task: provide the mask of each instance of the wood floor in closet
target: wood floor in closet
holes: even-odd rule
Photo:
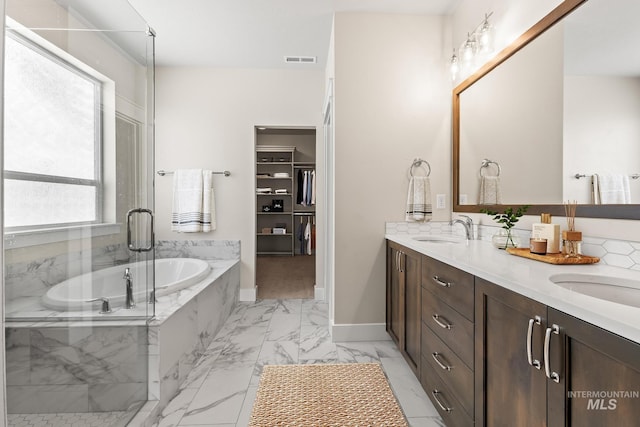
[[[258,286],[257,295],[257,299],[314,299],[315,272],[315,255],[297,255],[295,256],[258,256],[256,266],[256,282]]]

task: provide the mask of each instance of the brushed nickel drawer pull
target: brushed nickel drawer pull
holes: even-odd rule
[[[533,366],[537,369],[541,369],[541,364],[539,360],[533,358],[532,353],[532,349],[533,329],[534,325],[541,325],[541,316],[536,316],[533,318],[529,319],[528,329],[527,334],[527,341],[526,345],[527,357],[529,365]]]
[[[433,352],[432,355],[432,357],[435,361],[442,369],[447,371],[451,371],[452,367],[448,365],[443,364],[440,360],[441,355],[437,352]]]
[[[441,280],[438,275],[434,275],[432,278],[436,283],[443,287],[450,288],[452,284],[452,283]]]
[[[547,377],[557,383],[561,382],[560,381],[560,377],[558,373],[550,371],[550,336],[552,332],[557,335],[559,335],[559,325],[553,324],[551,328],[546,328],[545,338],[544,345],[544,354],[545,374]]]
[[[445,404],[443,404],[438,396],[438,395],[442,393],[438,390],[433,390],[431,393],[438,405],[443,411],[447,412],[451,412],[454,408],[450,407],[449,406],[445,401]]]
[[[433,314],[435,315],[432,315],[433,320],[441,327],[444,329],[448,329],[449,330],[451,329],[453,325],[446,320],[446,319],[441,316],[437,314]]]

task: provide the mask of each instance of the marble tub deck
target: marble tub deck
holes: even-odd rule
[[[155,427],[178,426],[247,427],[263,365],[271,364],[380,362],[397,398],[412,427],[444,427],[443,423],[415,376],[391,341],[332,343],[329,334],[327,315],[327,304],[310,300],[266,300],[253,303],[240,302],[186,378],[176,397],[171,400],[155,423]]]
[[[146,316],[134,317],[132,312],[145,308],[115,311],[114,316],[96,318],[93,313],[63,313],[55,318],[32,318],[7,323],[8,404],[12,412],[11,425],[56,426],[65,425],[63,419],[101,419],[99,411],[113,412],[111,420],[102,425],[110,427],[123,424],[113,420],[130,418],[131,402],[159,401],[163,405],[173,397],[196,361],[202,355],[224,323],[236,304],[239,285],[239,260],[211,260],[211,272],[201,283],[159,298],[156,303],[156,316],[149,322]],[[75,413],[70,418],[57,416],[59,412]],[[89,314],[91,319],[82,318],[79,314]],[[117,316],[121,312],[126,312],[126,316]]]

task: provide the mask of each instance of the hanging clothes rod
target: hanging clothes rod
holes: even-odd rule
[[[315,216],[315,212],[294,212],[294,216]]]
[[[574,175],[574,178],[579,179],[587,177],[592,177],[593,175],[582,174],[578,174],[578,173]],[[629,175],[630,178],[635,180],[640,178],[640,174],[636,174],[638,173]]]
[[[217,174],[222,174],[226,177],[227,177],[231,175],[230,171],[224,170],[226,171],[212,171],[212,174],[216,175]],[[163,176],[167,175],[174,174],[174,171],[172,171],[158,170],[157,173],[158,175]]]

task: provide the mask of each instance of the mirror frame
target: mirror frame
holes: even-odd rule
[[[453,168],[453,212],[463,212],[480,213],[481,209],[501,210],[508,206],[518,207],[522,205],[459,205],[460,185],[460,95],[468,88],[531,42],[536,38],[583,4],[589,0],[565,0],[537,23],[475,72],[456,86],[453,91],[452,108],[452,152]],[[576,216],[581,217],[621,219],[640,219],[640,207],[636,205],[585,205],[577,206]],[[528,210],[526,215],[533,215],[548,212],[555,216],[565,216],[564,205],[560,204],[534,204]]]

